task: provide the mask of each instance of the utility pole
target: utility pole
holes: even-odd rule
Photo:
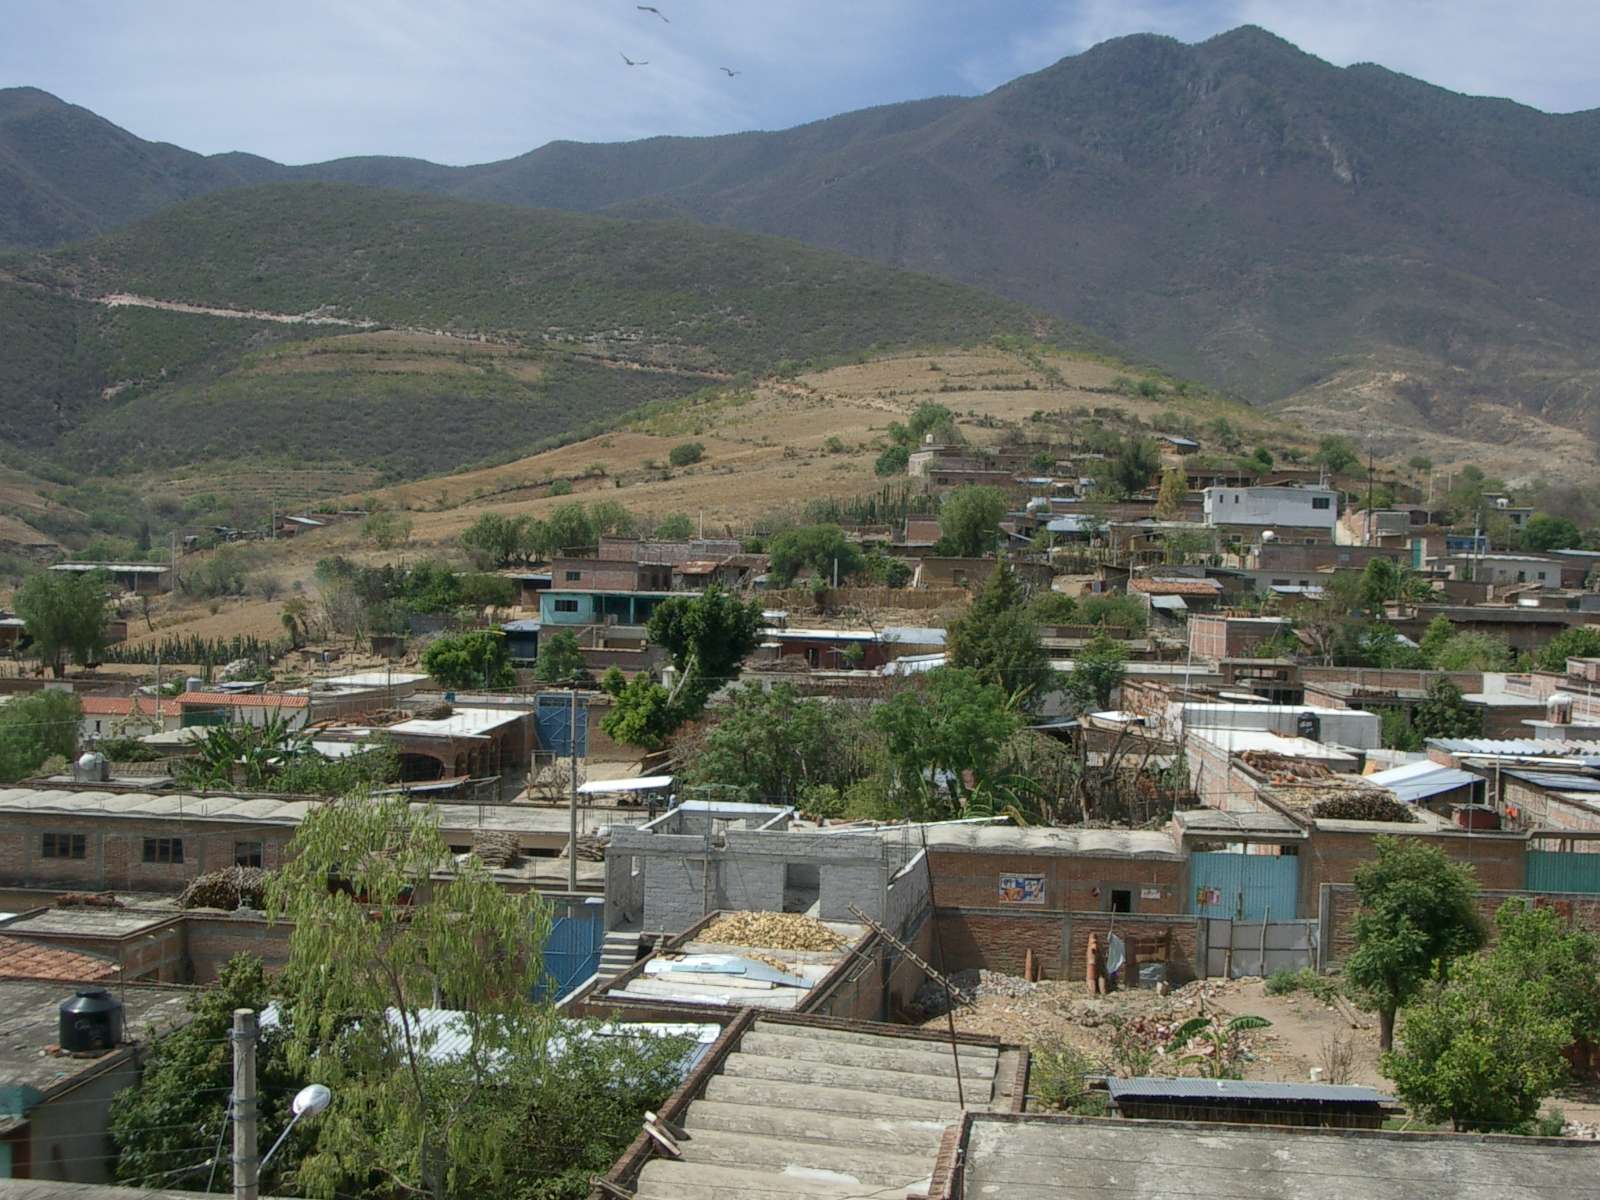
[[[233,1012],[233,1078],[232,1107],[234,1126],[232,1165],[234,1200],[258,1200],[258,1186],[256,1060],[258,1017],[254,1010],[242,1008]]]
[[[570,693],[569,737],[570,745],[569,844],[568,881],[569,892],[576,893],[578,884],[577,856],[578,850],[577,774],[578,746],[577,705],[577,688],[573,686]]]

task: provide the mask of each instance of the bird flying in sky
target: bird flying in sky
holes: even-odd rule
[[[729,78],[735,77],[743,72],[723,66],[718,68],[725,73]]]
[[[670,23],[669,19],[662,14],[658,8],[648,5],[636,5],[637,9],[642,12],[651,13],[659,17],[666,23]]]
[[[620,53],[623,60],[629,67],[633,67],[643,65],[648,65],[648,60],[642,60],[636,61],[629,58],[625,55]]]

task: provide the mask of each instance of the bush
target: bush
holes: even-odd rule
[[[1086,1053],[1064,1040],[1034,1046],[1030,1052],[1029,1083],[1029,1099],[1048,1109],[1090,1116],[1104,1115],[1107,1108],[1106,1093],[1089,1091],[1085,1077],[1103,1073]]]
[[[564,479],[557,479],[552,482],[549,491],[549,495],[558,497],[570,495],[573,490],[571,482]]]
[[[1267,995],[1286,995],[1302,991],[1307,992],[1324,1004],[1331,1004],[1335,998],[1343,994],[1343,987],[1339,981],[1319,974],[1308,968],[1295,969],[1283,968],[1270,974],[1265,982],[1264,989]]]
[[[704,456],[704,447],[702,443],[696,441],[683,443],[673,447],[669,453],[669,463],[675,467],[684,467],[700,462]]]
[[[907,470],[910,451],[906,446],[896,445],[884,450],[875,460],[874,469],[877,476],[891,476],[901,474]]]

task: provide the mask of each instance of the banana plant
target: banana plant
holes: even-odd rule
[[[1191,1018],[1175,1030],[1167,1046],[1167,1052],[1176,1056],[1180,1066],[1193,1065],[1201,1077],[1215,1079],[1240,1078],[1242,1073],[1238,1063],[1241,1049],[1240,1038],[1243,1033],[1271,1026],[1271,1021],[1257,1015],[1241,1014],[1224,1021],[1219,1014]],[[1200,1042],[1201,1050],[1185,1053],[1192,1043]]]

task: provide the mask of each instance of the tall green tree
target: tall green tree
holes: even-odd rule
[[[1093,711],[1108,709],[1117,690],[1125,676],[1126,651],[1121,643],[1097,631],[1094,638],[1077,653],[1072,671],[1068,673],[1062,685],[1066,707],[1075,717]]]
[[[1131,496],[1147,487],[1160,467],[1160,455],[1153,441],[1141,437],[1124,441],[1117,451],[1110,468],[1110,478],[1117,491],[1124,496]]]
[[[742,602],[715,584],[699,596],[670,597],[655,609],[647,626],[650,642],[667,649],[675,675],[670,690],[643,673],[627,682],[609,672],[602,685],[613,698],[612,708],[602,719],[602,729],[615,740],[650,750],[659,749],[677,728],[700,715],[713,692],[737,679],[744,659],[756,648],[763,623],[759,601]]]
[[[541,682],[555,684],[567,684],[587,681],[590,676],[576,636],[572,631],[560,630],[542,638],[535,667],[535,675]]]
[[[461,544],[473,552],[482,565],[500,567],[509,565],[521,556],[526,522],[520,518],[511,518],[495,513],[485,513],[479,517],[458,536]]]
[[[840,787],[850,782],[853,749],[849,735],[847,709],[824,700],[802,698],[791,685],[779,684],[769,689],[753,683],[737,689],[713,711],[717,721],[686,763],[683,774],[690,783],[735,787],[754,800],[792,805],[801,801],[807,791],[822,787]]]
[[[1511,978],[1538,984],[1540,1008],[1567,1026],[1572,1039],[1593,1048],[1600,1043],[1600,938],[1589,930],[1569,923],[1554,907],[1537,907],[1521,896],[1506,900],[1495,913],[1496,940],[1488,955],[1495,967]]]
[[[985,485],[964,485],[945,496],[939,508],[939,522],[941,533],[941,552],[959,557],[979,557],[994,550],[999,533],[999,524],[1007,509],[1005,494],[997,488]]]
[[[1354,443],[1349,438],[1338,435],[1328,435],[1321,439],[1316,457],[1317,461],[1326,466],[1330,474],[1336,475],[1348,472],[1360,466],[1360,458]]]
[[[555,507],[544,523],[552,554],[579,556],[591,553],[597,548],[599,534],[589,512],[580,502],[571,501]]]
[[[413,809],[405,799],[354,796],[313,808],[298,830],[287,862],[268,885],[269,915],[291,923],[285,998],[292,1034],[287,1047],[290,1067],[333,1089],[333,1105],[320,1120],[317,1143],[300,1163],[300,1185],[310,1195],[327,1197],[375,1174],[400,1191],[440,1199],[461,1194],[469,1178],[504,1188],[517,1168],[505,1155],[522,1116],[497,1110],[494,1094],[508,1062],[527,1059],[548,1048],[555,1024],[530,998],[543,977],[541,950],[550,928],[549,910],[536,896],[504,890],[475,855],[456,861],[449,879],[432,878],[451,858],[433,809]],[[456,1070],[441,1074],[431,1053],[440,1033],[424,1016],[442,1002],[458,1012],[463,1043]]]
[[[1394,1081],[1399,1098],[1427,1121],[1451,1121],[1453,1129],[1506,1133],[1533,1119],[1543,1098],[1556,1088],[1567,1073],[1562,1051],[1572,1035],[1569,1027],[1544,1004],[1540,982],[1502,970],[1486,956],[1473,955],[1457,961],[1448,980],[1430,980],[1406,1010],[1401,1050],[1387,1050],[1381,1057],[1381,1070]]]
[[[1539,670],[1565,673],[1567,658],[1600,657],[1600,628],[1592,626],[1579,626],[1570,628],[1555,636],[1535,653],[1535,665]]]
[[[75,754],[82,713],[80,699],[70,691],[46,690],[17,696],[0,708],[0,784],[16,782],[34,774],[49,757],[60,756],[70,759]]]
[[[858,575],[864,569],[864,557],[858,545],[848,540],[841,527],[835,524],[819,524],[785,530],[775,535],[768,546],[772,571],[782,585],[788,585],[802,569],[809,569],[823,581],[831,581],[835,575],[842,581]]]
[[[112,1163],[116,1183],[134,1187],[194,1191],[215,1184],[226,1194],[232,1183],[228,1101],[232,1080],[232,1013],[239,1007],[261,1012],[272,1002],[271,986],[259,958],[240,953],[224,964],[215,983],[189,1000],[190,1021],[150,1041],[140,1082],[117,1093],[110,1106],[107,1132],[118,1152]],[[285,1031],[281,1024],[262,1028],[256,1047],[258,1140],[263,1147],[272,1146],[290,1118],[289,1102],[304,1080],[288,1065]],[[291,1178],[314,1129],[298,1129],[278,1152],[260,1181],[264,1193],[275,1193]],[[216,1145],[220,1138],[223,1148],[213,1174],[194,1147]]]
[[[422,653],[421,664],[431,677],[443,687],[458,690],[481,689],[503,689],[513,686],[516,680],[504,636],[497,631],[475,630],[462,633],[444,635],[434,640]]]
[[[1582,544],[1582,533],[1572,521],[1564,517],[1557,517],[1541,512],[1534,515],[1526,523],[1521,534],[1521,543],[1524,549],[1539,551],[1576,548]]]
[[[1477,885],[1471,868],[1455,863],[1439,849],[1415,839],[1380,836],[1374,841],[1375,858],[1356,868],[1353,879],[1360,906],[1354,923],[1355,947],[1346,966],[1346,977],[1380,1015],[1380,1049],[1392,1049],[1396,1012],[1416,997],[1429,982],[1445,978],[1451,961],[1481,947],[1486,933],[1476,908]]]
[[[62,676],[66,658],[81,666],[96,661],[108,643],[109,603],[106,574],[98,570],[87,572],[41,572],[28,578],[14,595],[13,606],[21,618],[41,660],[49,666],[54,676]]]
[[[950,665],[974,669],[981,678],[999,685],[1025,708],[1032,708],[1047,690],[1051,677],[1049,658],[1041,642],[1037,626],[1027,606],[1023,588],[1009,564],[1001,560],[995,568],[965,613],[949,626],[946,637]]]
[[[994,785],[1004,746],[1021,724],[1004,691],[969,669],[946,666],[919,676],[872,712],[872,724],[885,736],[899,791],[914,815],[951,815],[966,812],[976,794]]]

